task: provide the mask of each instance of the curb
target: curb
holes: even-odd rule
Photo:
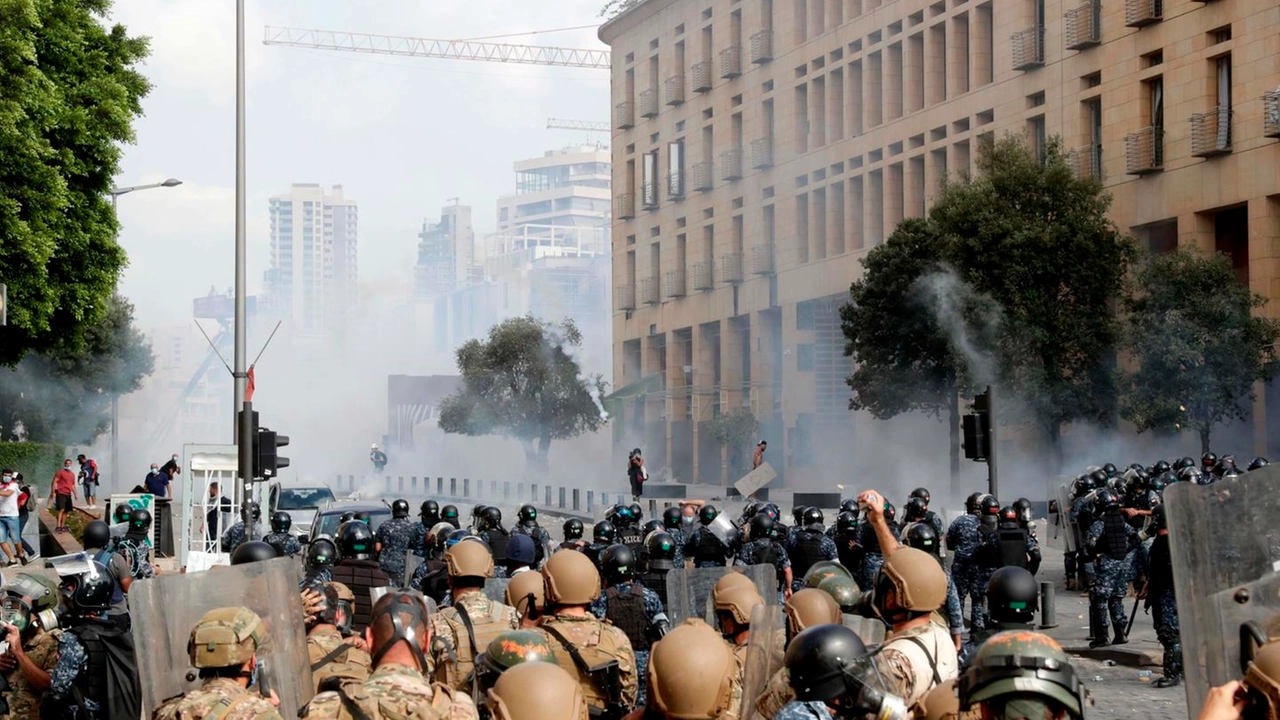
[[[1102,662],[1110,660],[1119,666],[1132,667],[1159,667],[1163,664],[1161,651],[1133,649],[1123,646],[1106,646],[1098,648],[1090,648],[1084,646],[1063,648],[1067,653],[1075,656]]]

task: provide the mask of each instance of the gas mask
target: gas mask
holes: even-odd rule
[[[0,599],[0,622],[16,627],[21,634],[26,634],[32,625],[32,615],[30,605],[21,598],[9,594]]]

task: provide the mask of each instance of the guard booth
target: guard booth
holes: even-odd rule
[[[199,571],[218,564],[229,564],[229,554],[221,552],[218,543],[223,534],[240,519],[239,514],[244,495],[238,476],[238,455],[236,445],[207,445],[189,444],[184,446],[185,467],[182,480],[181,519],[175,518],[175,524],[180,524],[179,563],[190,571]],[[252,500],[261,501],[261,483],[254,483]],[[210,490],[216,483],[218,492],[211,497]]]

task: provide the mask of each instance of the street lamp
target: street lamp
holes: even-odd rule
[[[119,473],[118,456],[118,444],[119,436],[118,432],[119,420],[118,406],[119,394],[113,396],[111,410],[111,435],[110,440],[111,462],[111,476],[113,484],[118,482]],[[133,192],[152,189],[174,187],[182,184],[182,181],[174,178],[168,178],[164,182],[114,188],[109,191],[113,205],[113,212],[117,209],[119,196]]]

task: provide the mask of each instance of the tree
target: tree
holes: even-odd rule
[[[439,425],[444,432],[475,436],[496,434],[517,438],[524,446],[529,467],[545,471],[551,441],[596,431],[607,420],[599,403],[607,385],[600,376],[584,378],[572,352],[582,344],[581,334],[571,319],[556,326],[527,316],[508,319],[490,329],[487,340],[470,340],[457,350],[456,357],[463,384],[461,389],[441,403]]]
[[[643,0],[608,0],[599,13],[601,17],[612,18],[618,16],[645,1]]]
[[[154,359],[149,341],[133,324],[133,306],[123,297],[111,296],[105,315],[84,330],[81,342],[61,344],[45,352],[30,354],[12,370],[0,370],[0,424],[9,435],[20,421],[30,441],[67,444],[89,444],[109,427],[111,399],[138,389],[143,379],[154,370]]]
[[[1111,201],[1097,180],[1077,177],[1064,161],[1057,138],[1050,141],[1042,158],[1030,150],[1022,137],[1013,136],[985,144],[978,160],[978,176],[970,183],[948,185],[932,209],[930,219],[946,239],[947,256],[964,280],[999,304],[1003,314],[998,353],[1001,381],[1018,396],[1046,433],[1055,453],[1060,453],[1061,426],[1080,419],[1108,424],[1114,421],[1118,397],[1113,363],[1122,328],[1117,315],[1125,277],[1134,253],[1133,240],[1120,233],[1106,215]]]
[[[141,114],[141,101],[151,86],[136,69],[149,52],[146,38],[130,37],[122,26],[104,27],[110,0],[0,0],[0,115],[0,239],[0,281],[8,284],[8,327],[0,327],[0,365],[14,367],[30,350],[79,350],[89,342],[88,331],[104,314],[126,257],[116,241],[117,224],[108,195],[118,168],[122,144],[134,140],[132,121]]]
[[[946,242],[933,223],[924,219],[903,220],[884,243],[871,250],[863,260],[865,275],[850,286],[850,302],[840,308],[847,355],[853,356],[857,367],[847,381],[853,392],[849,409],[868,411],[874,417],[884,419],[917,410],[938,417],[947,410],[953,479],[959,475],[959,390],[975,382],[990,382],[987,357],[993,344],[999,311],[990,300],[966,288],[942,259],[947,256]]]
[[[729,466],[731,475],[750,468],[745,461],[745,451],[756,435],[758,428],[758,421],[748,407],[741,407],[730,412],[721,414],[713,418],[707,425],[711,438],[718,444],[729,449]]]
[[[1127,302],[1126,348],[1137,368],[1125,377],[1121,414],[1140,431],[1195,429],[1199,434],[1203,453],[1209,451],[1211,427],[1224,421],[1245,419],[1250,411],[1255,381],[1271,379],[1275,369],[1275,344],[1280,336],[1280,322],[1253,314],[1267,302],[1238,279],[1227,256],[1220,254],[1207,256],[1181,250],[1151,258],[1138,273],[1139,294]]]

